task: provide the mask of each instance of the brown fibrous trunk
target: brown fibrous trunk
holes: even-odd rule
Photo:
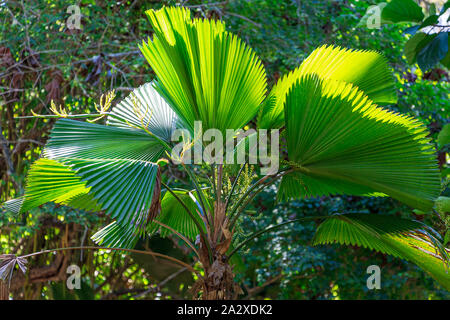
[[[232,300],[237,299],[238,295],[242,292],[240,287],[234,280],[234,274],[231,266],[228,262],[226,256],[216,252],[214,255],[214,259],[212,264],[204,265],[205,274],[203,278],[199,278],[192,289],[195,296],[203,300]]]
[[[204,300],[225,300],[236,299],[242,291],[240,287],[235,283],[233,270],[226,255],[231,243],[233,232],[228,229],[228,220],[226,216],[226,205],[221,198],[223,167],[219,164],[217,172],[217,188],[216,201],[214,205],[214,216],[208,215],[211,218],[214,229],[213,233],[208,227],[208,239],[200,239],[200,260],[205,271],[204,276],[195,283],[192,289],[194,296]],[[211,252],[208,251],[205,241],[208,241]]]

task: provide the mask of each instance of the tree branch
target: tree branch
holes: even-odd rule
[[[7,169],[6,173],[11,180],[14,184],[16,189],[19,189],[19,184],[14,177],[15,173],[14,165],[12,161],[10,151],[8,146],[8,142],[4,136],[2,132],[2,128],[0,123],[0,144],[5,161]]]

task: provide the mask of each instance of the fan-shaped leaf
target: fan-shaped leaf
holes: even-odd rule
[[[376,103],[382,104],[395,103],[397,100],[393,78],[387,60],[381,55],[372,51],[350,50],[332,46],[322,46],[313,51],[311,54],[298,68],[281,78],[272,89],[261,110],[259,115],[258,126],[262,128],[277,128],[284,125],[284,104],[286,100],[286,95],[294,83],[300,78],[308,74],[316,74],[319,78],[324,79],[341,80],[352,84],[362,90],[371,99]]]
[[[179,202],[170,192],[166,192],[161,202],[161,214],[155,219],[163,223],[194,241],[199,233],[195,223],[193,221],[185,209]],[[197,200],[193,194],[187,191],[174,190],[177,195],[186,205],[195,216],[200,225],[204,225],[200,215],[201,210]],[[165,237],[173,232],[155,223],[151,223],[149,226],[149,232],[154,233],[159,229],[161,236]]]
[[[449,256],[449,250],[444,248],[433,234],[433,231],[423,224],[415,221],[403,219],[391,216],[385,216],[370,214],[347,214],[333,216],[321,224],[316,233],[313,241],[314,245],[332,243],[336,242],[340,244],[351,245],[357,245],[408,260],[416,264],[428,273],[448,290],[450,289],[450,270],[448,266]]]
[[[134,248],[136,244],[139,239],[139,235],[133,225],[129,225],[121,226],[115,221],[105,227],[94,234],[91,238],[97,245],[108,247],[117,248],[123,248],[130,249]]]
[[[157,164],[144,161],[120,159],[72,159],[68,158],[59,160],[69,166],[82,180],[86,182],[86,186],[91,188],[89,191],[100,204],[101,202],[101,207],[122,225],[134,224],[136,226],[146,226],[152,201],[153,193],[156,183],[158,168]]]
[[[220,129],[224,134],[226,129],[237,129],[242,127],[255,116],[266,92],[266,80],[265,73],[262,63],[251,49],[235,36],[225,31],[225,27],[222,22],[202,19],[191,19],[190,11],[185,8],[164,8],[158,11],[150,10],[146,12],[154,31],[153,39],[143,43],[140,48],[158,78],[157,89],[181,119],[189,130],[193,131],[195,120],[202,121],[204,131],[211,128]]]
[[[104,210],[114,218],[122,225],[132,225],[142,231],[148,220],[153,197],[158,196],[154,192],[157,182],[158,164],[137,160],[115,159],[87,159],[65,158],[57,161],[43,158],[35,162],[30,169],[25,194],[19,212],[24,212],[47,202],[59,203],[81,209],[95,211]]]
[[[88,193],[81,193],[73,197],[63,201],[60,203],[63,205],[74,208],[93,212],[97,212],[102,211],[102,209],[101,205],[99,205],[97,201],[91,193],[87,192]],[[86,189],[89,190],[89,188]]]
[[[48,202],[53,202],[61,204],[67,203],[72,199],[85,195],[90,191],[83,180],[72,171],[69,167],[54,160],[41,158],[32,165],[28,173],[25,193],[21,207],[19,212],[25,212],[31,209]]]
[[[23,203],[23,197],[19,197],[19,198],[12,199],[4,202],[0,207],[4,208],[7,211],[17,214],[19,213]]]
[[[33,163],[28,173],[25,195],[19,198],[10,200],[3,204],[4,208],[14,213],[25,212],[48,202],[53,202],[64,205],[83,210],[92,211],[100,211],[101,209],[97,202],[89,192],[90,188],[86,187],[86,183],[78,176],[69,167],[54,160],[42,158]]]
[[[298,196],[314,196],[334,194],[364,194],[378,192],[386,194],[420,210],[427,211],[432,208],[434,199],[440,194],[440,179],[434,149],[427,136],[426,128],[417,120],[388,111],[373,104],[364,93],[351,85],[340,81],[323,80],[314,75],[303,77],[297,81],[287,96],[285,111],[287,137],[288,157],[296,171],[291,177],[284,177],[280,187],[280,198],[288,198]]]
[[[153,83],[146,83],[133,91],[129,96],[112,108],[111,113],[107,120],[107,124],[126,129],[130,129],[129,124],[139,127],[145,126],[151,132],[167,142],[171,141],[172,132],[176,127],[178,119],[175,113],[171,108],[153,87]]]
[[[44,156],[53,159],[67,158],[112,159],[127,159],[149,161],[156,162],[163,155],[164,148],[159,141],[144,131],[135,129],[130,127],[128,129],[89,123],[67,119],[60,119],[55,124],[51,132],[49,140],[44,150]]]

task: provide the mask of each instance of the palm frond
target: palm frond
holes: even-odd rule
[[[115,221],[105,227],[94,234],[91,238],[97,245],[102,246],[114,248],[119,248],[130,249],[134,248],[139,239],[139,235],[136,230],[132,225],[120,225]]]
[[[443,247],[433,230],[419,222],[400,218],[392,216],[369,214],[344,214],[330,217],[321,224],[316,232],[313,242],[314,245],[321,244],[339,243],[345,245],[357,245],[387,254],[413,262],[428,273],[448,290],[450,287],[450,270],[448,266],[450,251]]]
[[[73,197],[63,201],[60,203],[63,205],[81,210],[83,210],[93,212],[98,212],[102,211],[102,207],[101,206],[95,198],[93,194],[92,194],[88,192],[86,193],[81,193]]]
[[[111,159],[124,159],[148,161],[156,162],[160,158],[163,153],[164,149],[163,145],[156,139],[143,130],[138,130],[130,127],[126,128],[122,128],[102,125],[66,119],[60,119],[55,124],[50,134],[50,138],[44,150],[44,157],[52,159],[68,158]]]
[[[348,194],[359,195],[377,192],[386,194],[412,207],[425,211],[429,211],[440,192],[440,180],[434,148],[427,137],[426,127],[418,121],[410,117],[397,114],[376,106],[362,91],[348,83],[331,80],[322,80],[314,75],[308,75],[299,79],[287,95],[285,110],[288,157],[295,172],[289,177],[284,177],[280,186],[279,195],[281,199],[303,196],[315,196],[335,194]]]
[[[3,204],[5,209],[14,213],[18,213],[25,212],[36,207],[49,202],[70,206],[78,209],[96,212],[102,210],[97,202],[89,192],[90,188],[86,186],[86,182],[81,180],[81,177],[77,176],[69,167],[54,160],[42,158],[31,165],[27,178],[26,189],[25,195],[16,199],[9,200]]]
[[[286,95],[294,83],[300,78],[308,74],[315,74],[322,79],[327,79],[338,80],[350,83],[362,90],[371,100],[378,104],[396,103],[397,99],[395,88],[395,84],[388,64],[386,58],[378,53],[373,51],[351,50],[333,46],[322,46],[313,51],[302,63],[298,68],[281,78],[272,89],[268,97],[264,103],[259,115],[258,126],[262,128],[278,128],[284,125],[284,104],[286,100]]]
[[[48,202],[53,202],[84,210],[97,212],[104,210],[118,221],[104,230],[101,235],[106,237],[103,243],[112,244],[108,239],[113,236],[115,241],[120,234],[124,235],[122,245],[132,245],[130,234],[142,234],[148,222],[159,213],[159,192],[158,167],[155,163],[162,155],[165,147],[160,139],[169,142],[178,117],[149,82],[135,90],[131,95],[114,107],[108,118],[108,126],[65,119],[61,119],[56,122],[51,132],[49,141],[44,150],[44,158],[40,159],[32,165],[29,173],[24,197],[12,200],[3,205],[6,209],[15,212],[24,212]]]
[[[154,191],[157,186],[158,164],[137,160],[115,159],[89,159],[67,158],[56,160],[42,158],[35,162],[30,169],[20,212],[24,212],[48,202],[54,202],[85,210],[96,211],[104,210],[119,222],[123,226],[133,225],[136,229],[143,231],[151,214],[150,209],[155,196]]]
[[[199,233],[195,224],[183,206],[179,202],[170,192],[166,192],[161,202],[161,213],[155,220],[159,221],[185,236],[191,240],[195,241],[196,237]],[[204,225],[200,216],[201,208],[195,196],[189,191],[176,190],[174,191],[177,195],[186,205],[195,216],[200,225]],[[158,224],[153,222],[149,226],[148,231],[152,234],[159,230],[161,236],[164,237],[172,233],[172,231],[166,228],[162,227]]]
[[[126,129],[130,129],[130,125],[138,127],[144,126],[152,133],[167,142],[171,141],[172,132],[176,129],[178,118],[175,113],[171,108],[155,89],[153,83],[146,83],[133,91],[129,96],[112,108],[110,115],[107,119],[107,124],[113,126]]]
[[[225,31],[225,27],[222,22],[202,19],[192,19],[188,9],[179,7],[161,9],[157,11],[151,10],[146,11],[154,31],[153,39],[143,43],[140,49],[157,76],[156,88],[170,105],[189,130],[193,131],[195,120],[202,121],[204,131],[211,128],[220,129],[224,134],[226,129],[237,129],[242,127],[250,121],[257,113],[260,104],[263,100],[266,92],[266,77],[262,63],[252,50],[234,35]]]
[[[161,214],[154,219],[172,228],[176,231],[193,241],[195,241],[198,231],[195,224],[186,212],[184,208],[170,192],[166,192],[161,202]],[[109,247],[122,248],[133,248],[139,239],[139,235],[131,225],[121,225],[116,222],[113,222],[93,235],[91,238],[96,244]],[[193,194],[188,191],[177,190],[174,191],[177,195],[187,206],[191,212],[195,213],[199,212],[199,205]],[[148,226],[147,230],[149,234],[153,234],[158,231],[163,238],[173,233],[172,231],[152,221]],[[198,215],[198,223],[203,224],[200,217]]]
[[[4,202],[0,207],[11,213],[17,214],[19,213],[23,203],[23,197],[20,197],[12,199]]]
[[[68,158],[58,160],[70,167],[82,180],[86,182],[86,186],[90,188],[89,193],[100,203],[102,208],[122,225],[127,225],[132,224],[139,228],[146,225],[150,212],[149,212],[154,194],[158,172],[158,165],[150,162],[136,160],[118,159],[74,159]]]
[[[48,202],[54,202],[60,204],[68,203],[69,201],[78,197],[86,195],[90,190],[85,181],[67,166],[51,159],[41,158],[32,164],[28,173],[25,191],[20,209],[20,212],[24,212]]]

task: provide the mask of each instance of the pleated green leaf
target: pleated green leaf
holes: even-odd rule
[[[339,243],[345,245],[357,245],[387,254],[413,262],[425,271],[444,287],[450,291],[450,270],[448,266],[450,251],[443,247],[433,230],[420,222],[389,216],[370,214],[346,214],[333,216],[322,223],[316,232],[313,242],[314,245],[321,244]]]
[[[196,237],[199,233],[197,228],[194,222],[184,208],[174,196],[170,192],[166,192],[161,202],[161,214],[155,219],[161,222],[177,231],[193,241],[195,241]],[[174,190],[178,197],[182,200],[197,219],[198,223],[203,226],[205,226],[200,216],[200,207],[196,198],[191,192],[188,191]],[[153,233],[159,230],[161,236],[164,237],[173,233],[169,229],[162,227],[154,222],[149,225],[149,232]]]
[[[352,84],[362,90],[370,99],[379,104],[384,104],[395,103],[397,99],[395,88],[395,84],[387,61],[384,57],[376,52],[372,51],[351,50],[333,46],[322,46],[313,51],[311,54],[298,68],[281,78],[272,89],[261,110],[258,121],[259,128],[278,128],[284,126],[284,104],[286,100],[286,94],[295,82],[300,78],[308,74],[314,74],[323,79],[341,80]]]
[[[53,202],[71,206],[75,208],[93,211],[100,211],[104,210],[119,222],[121,226],[133,226],[139,231],[143,231],[149,216],[158,168],[157,164],[143,161],[120,159],[87,159],[67,158],[56,160],[42,158],[35,162],[30,168],[22,204],[19,212],[24,212],[48,202]]]
[[[4,207],[13,212],[24,212],[48,202],[53,202],[85,210],[97,212],[103,210],[117,220],[115,224],[105,229],[103,235],[111,234],[117,237],[124,232],[123,245],[132,243],[129,236],[131,231],[138,236],[144,231],[150,217],[150,210],[156,184],[158,167],[155,163],[164,153],[163,141],[169,142],[178,117],[164,100],[149,83],[135,90],[133,94],[113,108],[107,122],[108,126],[66,119],[61,119],[56,122],[51,132],[49,141],[44,150],[44,157],[33,164],[29,173],[24,197],[7,202]],[[105,240],[104,243],[113,243]]]
[[[175,130],[178,118],[175,113],[171,108],[155,89],[153,83],[146,83],[133,91],[129,96],[112,108],[111,114],[107,119],[107,124],[113,126],[126,129],[130,129],[130,125],[138,127],[144,127],[164,141],[170,142],[173,130]]]
[[[110,159],[124,159],[148,161],[156,162],[160,158],[163,153],[164,149],[163,145],[156,139],[144,131],[132,128],[121,128],[90,123],[63,118],[56,122],[51,132],[49,140],[44,150],[44,156],[53,159],[67,158]]]
[[[78,209],[83,210],[94,212],[97,212],[102,211],[102,207],[98,203],[93,194],[92,194],[88,192],[86,193],[81,193],[75,196],[61,202],[62,205],[66,205],[66,206]],[[89,190],[89,188],[86,189]]]
[[[0,207],[1,207],[7,211],[17,214],[19,213],[23,203],[23,197],[19,197],[19,198],[10,199],[10,200],[4,202]]]
[[[15,213],[25,212],[48,202],[53,202],[58,204],[65,205],[78,209],[95,212],[101,211],[101,207],[89,192],[90,188],[86,187],[86,183],[78,176],[69,167],[54,160],[42,158],[33,163],[28,173],[25,195],[16,199],[9,200],[2,205],[8,211]]]
[[[28,173],[25,191],[21,205],[18,212],[25,212],[48,202],[52,202],[60,204],[68,204],[75,199],[86,196],[90,189],[86,186],[86,182],[82,181],[81,177],[76,175],[69,167],[54,160],[42,158],[32,164]],[[73,204],[75,208],[84,209],[96,207],[96,203],[94,200],[88,201],[84,197],[84,203]]]
[[[252,50],[233,34],[225,31],[225,25],[219,21],[200,19],[191,19],[191,15],[188,9],[180,7],[162,8],[158,11],[150,10],[146,12],[154,31],[153,39],[143,43],[140,49],[157,76],[156,88],[174,110],[186,127],[192,132],[194,128],[194,120],[202,121],[204,131],[211,128],[219,129],[224,133],[226,129],[237,129],[242,127],[255,117],[266,93],[266,76],[262,63]]]
[[[184,235],[195,242],[198,231],[196,226],[190,217],[186,212],[184,208],[170,192],[166,192],[161,203],[161,214],[154,219],[159,221],[172,228],[178,232]],[[115,221],[93,235],[91,238],[96,244],[109,247],[122,248],[133,248],[139,239],[139,235],[133,227],[120,225]],[[204,224],[199,215],[199,205],[194,195],[187,191],[176,190],[175,192],[178,196],[198,218],[198,222],[202,225]],[[158,231],[160,232],[160,236],[165,237],[173,233],[172,231],[153,222],[148,225],[148,231],[151,235]]]
[[[283,177],[278,194],[281,199],[336,194],[364,195],[379,192],[390,196],[412,207],[429,212],[440,192],[440,178],[434,148],[427,137],[428,133],[425,126],[413,118],[391,112],[377,106],[360,90],[348,83],[331,80],[322,80],[314,75],[308,75],[299,79],[287,95],[285,111],[288,157],[295,172],[291,176]]]
[[[158,168],[157,164],[145,161],[121,159],[84,159],[68,158],[59,160],[70,167],[86,184],[91,189],[89,191],[100,204],[102,208],[122,225],[127,225],[132,224],[142,230],[142,227],[146,225],[152,200]]]
[[[97,245],[102,246],[114,248],[123,248],[130,249],[134,248],[139,239],[139,235],[136,231],[133,225],[128,225],[122,226],[120,225],[115,221],[105,227],[94,234],[91,238]]]

